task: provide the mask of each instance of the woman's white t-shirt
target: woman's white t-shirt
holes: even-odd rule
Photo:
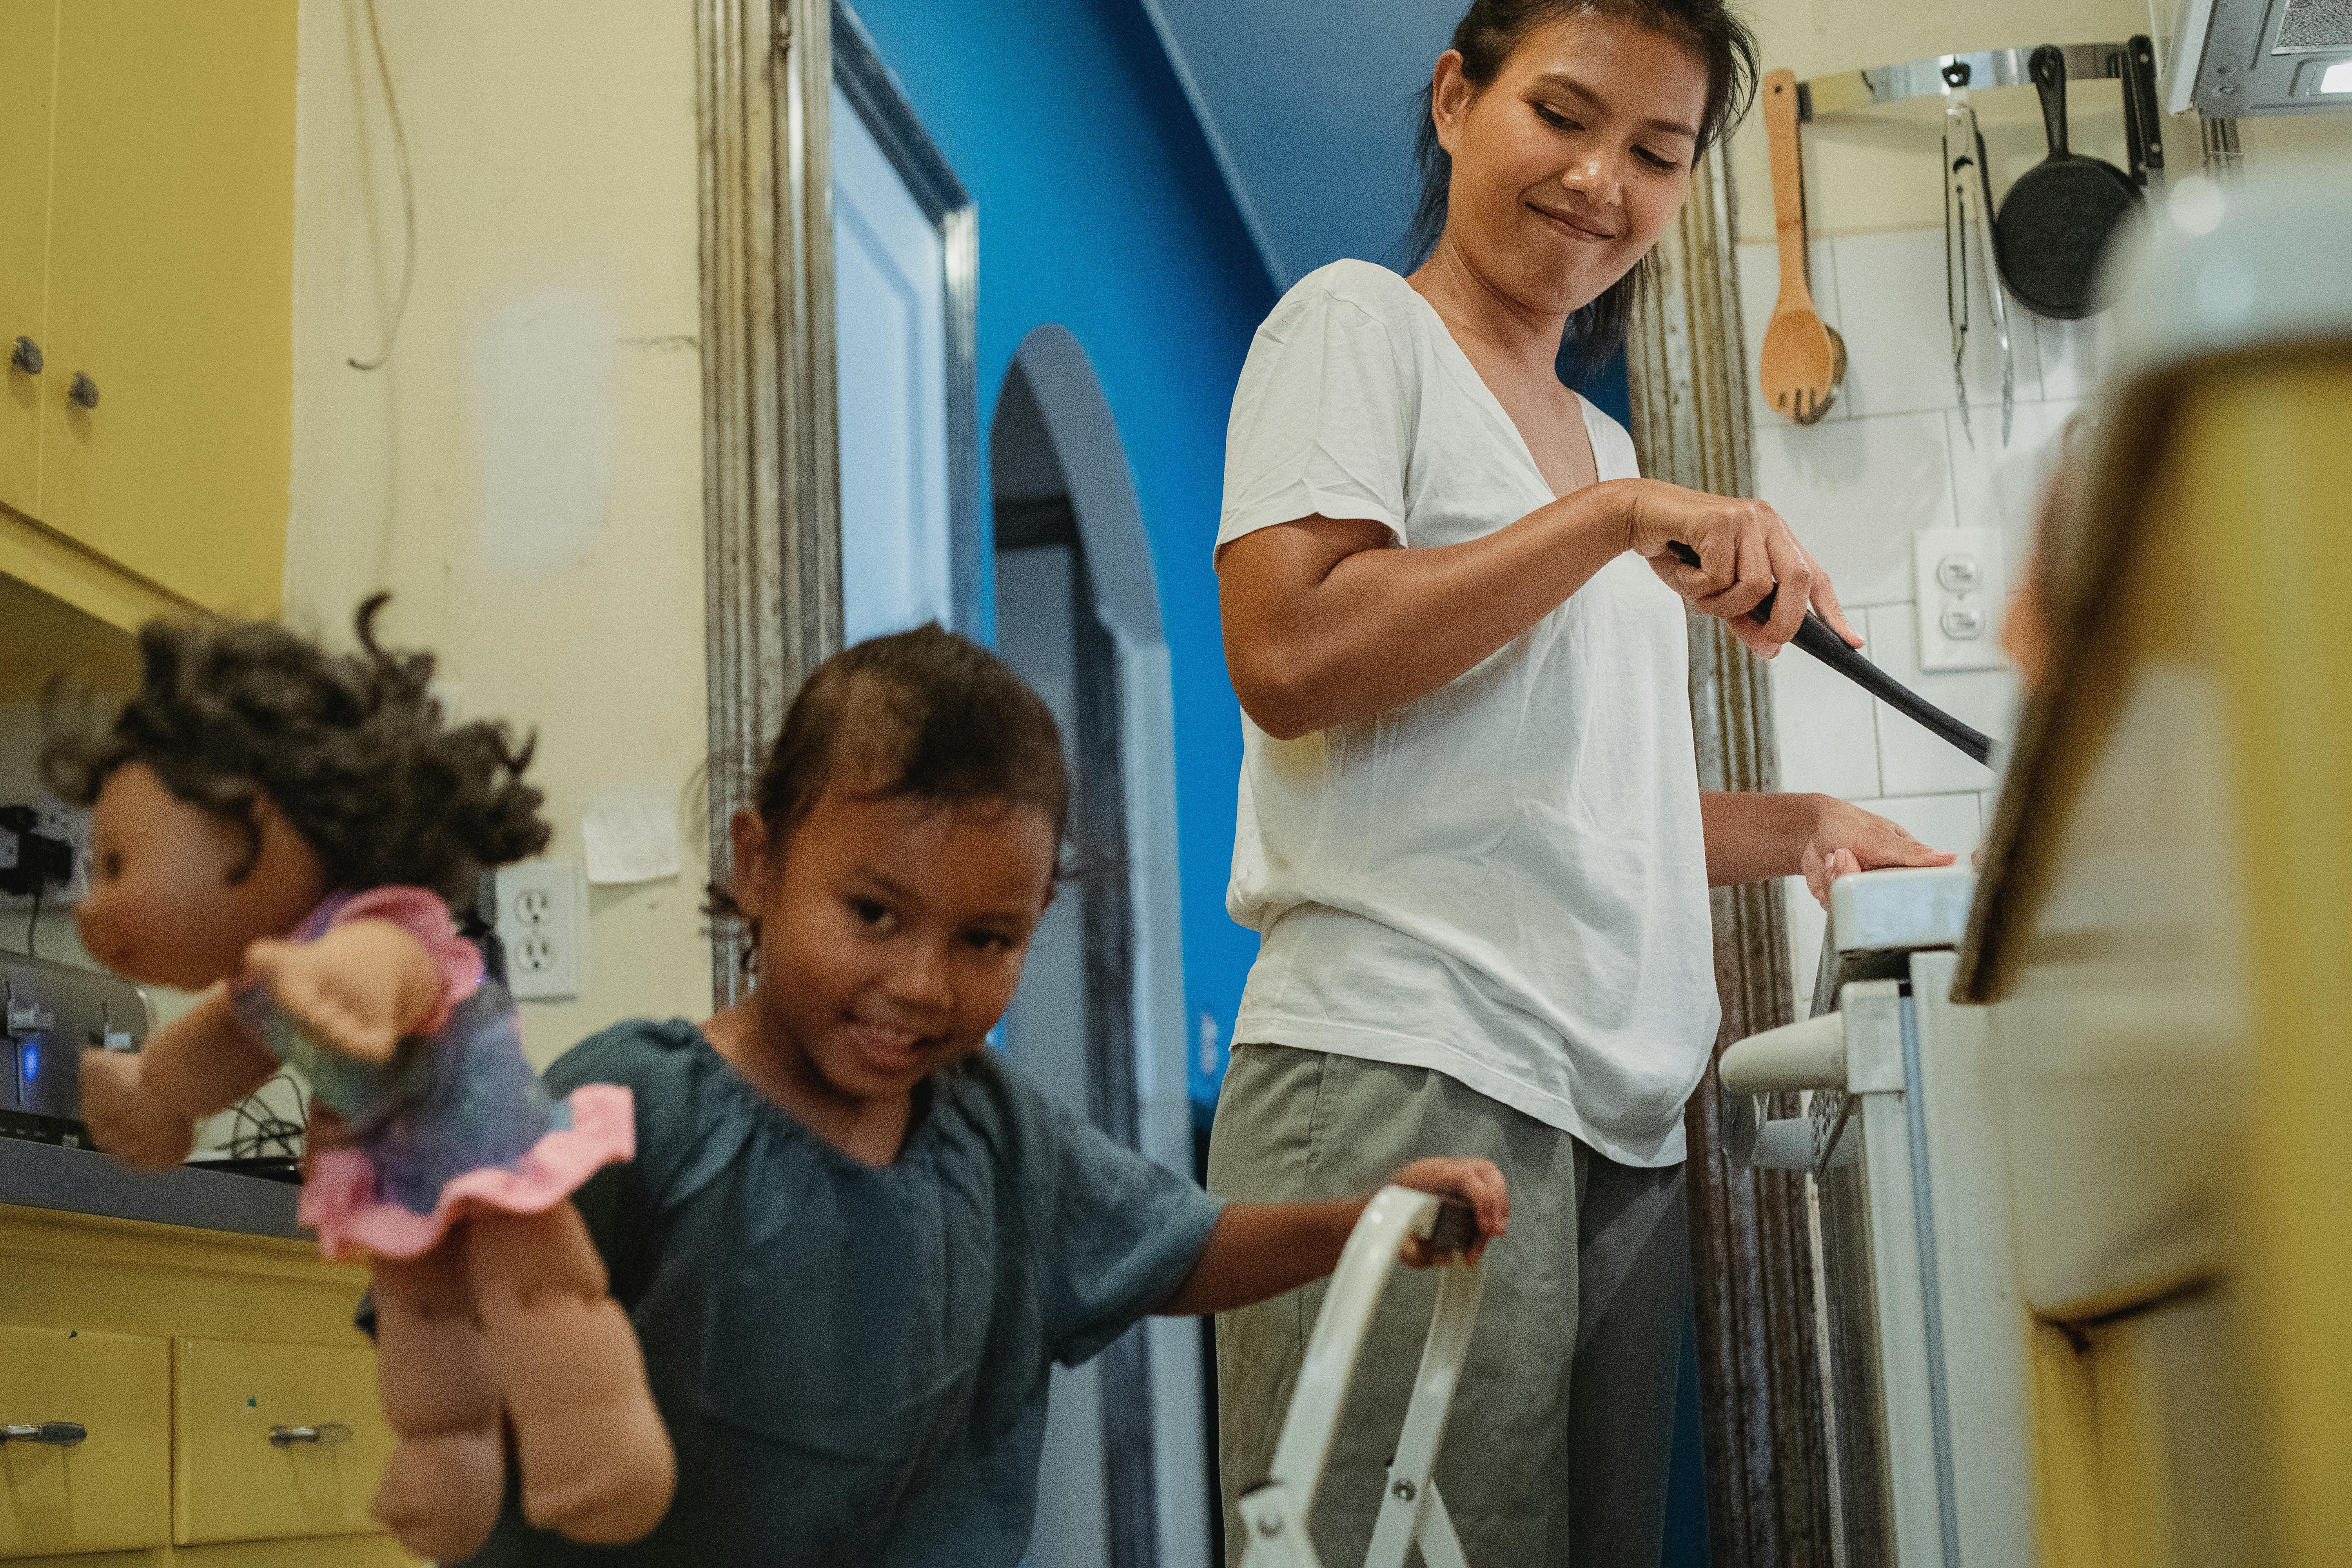
[[[1616,557],[1566,602],[1465,675],[1412,703],[1285,742],[1246,719],[1229,911],[1263,938],[1231,1037],[1432,1068],[1579,1138],[1618,1163],[1654,1167],[1683,1159],[1682,1107],[1706,1068],[1717,1025],[1705,857],[1687,696],[1686,614],[1680,599],[1635,555]],[[1449,544],[1486,535],[1555,499],[1516,428],[1431,306],[1392,271],[1342,260],[1301,279],[1256,332],[1233,405],[1219,542],[1315,514],[1383,523],[1407,549]],[[1582,405],[1601,479],[1638,477],[1636,456],[1622,426]]]

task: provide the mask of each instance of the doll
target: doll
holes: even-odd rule
[[[92,806],[92,877],[77,918],[83,943],[99,961],[132,980],[206,993],[137,1054],[85,1053],[84,1113],[99,1146],[136,1167],[167,1168],[190,1153],[196,1121],[239,1100],[286,1062],[301,1070],[313,1089],[312,1143],[299,1211],[329,1257],[372,1256],[382,1402],[399,1439],[371,1509],[413,1552],[447,1563],[478,1549],[498,1516],[506,1476],[502,1426],[510,1425],[528,1518],[583,1542],[631,1542],[658,1523],[674,1489],[675,1456],[649,1394],[640,1350],[570,1195],[598,1167],[633,1157],[635,1119],[628,1089],[593,1084],[557,1102],[522,1057],[516,1005],[454,928],[446,900],[469,898],[484,869],[535,853],[549,838],[537,791],[520,781],[533,747],[512,750],[503,725],[446,727],[427,693],[431,656],[382,651],[371,633],[381,594],[358,612],[359,655],[335,656],[268,623],[150,623],[142,630],[142,689],[106,727],[52,700],[43,771],[59,795]]]

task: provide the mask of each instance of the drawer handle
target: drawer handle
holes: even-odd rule
[[[268,1440],[272,1446],[281,1448],[306,1444],[322,1447],[332,1447],[349,1441],[352,1431],[345,1425],[330,1423],[318,1426],[274,1426],[270,1431]]]
[[[75,372],[68,382],[68,400],[74,405],[86,410],[95,408],[100,400],[96,382],[85,373]]]
[[[44,357],[38,344],[29,337],[20,335],[15,339],[9,361],[11,368],[29,375],[38,375],[44,368]]]
[[[0,1425],[0,1444],[16,1441],[64,1447],[75,1447],[84,1441],[88,1436],[86,1427],[79,1424],[68,1422],[47,1422],[29,1425]]]

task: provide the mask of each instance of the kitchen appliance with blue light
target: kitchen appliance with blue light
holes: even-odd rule
[[[5,1003],[5,1037],[0,1039],[0,1135],[73,1147],[89,1147],[89,1132],[81,1119],[79,1065],[82,1049],[139,1050],[156,1024],[152,1004],[141,987],[113,975],[14,953],[0,952],[0,1003]]]

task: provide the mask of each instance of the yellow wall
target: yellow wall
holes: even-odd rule
[[[698,182],[692,10],[687,0],[404,0],[377,7],[414,169],[418,239],[413,295],[388,366],[368,374],[345,363],[376,353],[400,272],[402,195],[362,0],[303,0],[297,172],[294,463],[285,590],[289,623],[344,637],[356,601],[380,586],[397,595],[383,624],[394,641],[435,648],[469,717],[506,717],[541,734],[532,779],[549,794],[556,855],[578,859],[581,804],[603,789],[656,787],[686,800],[705,750]],[[698,839],[689,839],[682,878],[590,892],[589,982],[578,1002],[525,1005],[529,1048],[542,1063],[597,1027],[632,1015],[704,1016],[709,1005],[708,945],[699,931]]]
[[[1743,8],[1760,37],[1765,69],[1786,67],[1801,79],[1949,53],[2040,44],[2118,41],[2142,32],[2164,40],[2173,26],[2173,0],[1974,0],[1963,6],[1946,0],[1748,0]],[[1939,163],[1941,103],[1936,100],[1824,119],[1803,132],[1810,226],[1816,235],[1942,224]],[[2033,89],[2021,86],[1976,93],[1998,199],[2014,179],[2046,155],[2046,142]],[[2352,113],[2242,121],[2241,135],[2250,168],[2287,156],[2352,155]],[[1752,116],[1732,143],[1741,240],[1769,240],[1774,231],[1767,150],[1760,116]],[[2074,149],[2125,166],[2119,89],[2116,83],[2069,83],[2070,131]],[[2168,178],[2194,171],[2201,160],[2194,115],[2166,125]]]

